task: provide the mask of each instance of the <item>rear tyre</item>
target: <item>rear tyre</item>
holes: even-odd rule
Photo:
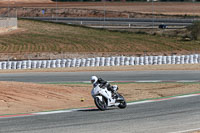
[[[102,102],[97,96],[94,100],[95,104],[99,110],[104,111],[107,109],[107,105],[105,100],[106,99],[102,98]]]

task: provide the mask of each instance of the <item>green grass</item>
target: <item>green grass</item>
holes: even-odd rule
[[[138,52],[145,52],[143,51],[152,52],[161,52],[166,53],[164,52],[183,51],[200,51],[200,42],[196,41],[182,41],[174,37],[167,37],[156,35],[144,34],[140,34],[129,32],[125,32],[102,30],[89,28],[77,26],[73,26],[61,24],[57,24],[45,22],[26,20],[19,20],[19,28],[25,31],[14,33],[15,34],[0,35],[0,52],[2,53],[7,52],[11,53],[24,52],[118,52],[120,53],[129,52],[133,53]]]

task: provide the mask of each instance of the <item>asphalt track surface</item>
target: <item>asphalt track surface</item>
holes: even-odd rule
[[[153,25],[156,26],[163,24],[164,24],[167,26],[187,26],[191,25],[194,21],[193,19],[177,19],[179,18],[174,19],[158,18],[154,19],[150,18],[90,18],[84,17],[80,18],[62,17],[53,18],[51,17],[23,17],[26,19],[31,19],[44,21],[59,22],[69,24],[73,24],[95,26],[103,26],[101,25],[108,26],[127,26],[129,25],[133,27],[148,27]]]
[[[177,99],[173,99],[164,101],[160,101],[148,103],[129,105],[126,109],[122,109],[112,108],[103,112],[96,109],[88,109],[80,111],[53,114],[22,117],[4,118],[0,118],[0,133],[68,133],[79,133],[77,132],[86,133],[100,133],[104,132],[113,133],[165,133],[189,131],[195,130],[200,128],[200,96],[195,96],[193,97],[188,97]],[[88,80],[90,75],[98,75],[110,80],[155,80],[153,79],[159,80],[163,79],[168,80],[199,80],[200,76],[200,71],[148,71],[134,72],[93,72],[71,73],[32,73],[24,74],[20,73],[12,74],[0,74],[0,80],[5,79],[15,81],[38,82],[42,80],[42,82],[53,82],[60,81],[83,81]],[[50,79],[52,75],[54,78]],[[63,78],[66,80],[61,80]]]
[[[195,97],[186,98],[180,99],[170,100],[158,102],[148,103],[128,106],[126,109],[121,109],[113,108],[109,110],[103,112],[96,109],[91,109],[74,112],[53,114],[49,115],[30,116],[26,117],[4,118],[0,118],[0,132],[3,133],[104,133],[102,132],[111,133],[163,133],[183,131],[187,130],[196,129],[200,128],[200,103],[199,105],[200,95]]]
[[[159,80],[173,81],[180,80],[200,80],[200,71],[108,71],[101,71],[97,72],[43,72],[23,73],[0,73],[0,81],[9,81],[30,82],[65,82],[86,81],[90,81],[90,77],[94,75],[95,75],[104,79],[108,81],[139,81],[144,80],[142,81]]]
[[[186,80],[200,80],[200,71],[102,71],[94,72],[96,71],[92,72],[44,72],[24,73],[0,73],[0,81],[9,81],[30,82],[65,82],[86,81],[90,81],[90,77],[94,75],[95,75],[104,79],[108,81],[140,81],[163,80],[167,81]]]

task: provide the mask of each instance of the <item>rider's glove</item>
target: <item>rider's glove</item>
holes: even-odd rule
[[[98,86],[103,89],[106,87],[103,85]]]

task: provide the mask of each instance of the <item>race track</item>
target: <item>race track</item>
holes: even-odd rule
[[[0,119],[0,132],[5,133],[62,133],[101,133],[105,132],[112,133],[162,133],[182,131],[200,128],[200,106],[199,99],[200,101],[200,96],[194,97],[156,102],[143,104],[133,105],[128,106],[126,110],[115,109],[109,110],[102,112],[95,109],[79,111],[75,112],[46,115],[24,117],[10,118],[4,118]]]
[[[48,17],[23,17],[21,18],[28,19],[38,20],[45,21],[54,22],[58,22],[68,24],[83,25],[91,27],[101,28],[105,28],[107,27],[101,27],[104,26],[111,26],[107,28],[123,28],[152,28],[152,26],[155,26],[157,28],[159,25],[164,24],[168,27],[166,28],[182,28],[186,26],[192,25],[192,24],[194,21],[194,19],[180,19],[176,18],[172,19],[158,18],[135,18],[99,18],[77,17],[78,18],[72,17],[60,17],[56,18]],[[130,25],[131,27],[128,26]],[[124,26],[122,27],[120,26]]]
[[[110,72],[104,71],[105,72],[101,71],[97,72],[51,72],[47,73],[47,72],[21,73],[0,73],[0,81],[10,81],[29,82],[65,82],[84,81],[90,81],[90,76],[95,75],[104,79],[108,81],[139,81],[144,80],[142,81],[157,80],[175,81],[178,80],[200,80],[200,71],[108,71]]]
[[[61,113],[41,115],[22,117],[4,118],[0,118],[0,132],[5,133],[69,133],[103,133],[101,132],[115,133],[166,133],[188,131],[192,131],[200,128],[200,96],[197,96],[161,101],[139,104],[130,105],[125,109],[121,110],[116,108],[112,109],[102,112],[95,109],[89,109],[78,111],[65,113]],[[131,80],[129,81],[136,80],[200,80],[200,71],[148,71],[134,72],[130,72],[92,72],[70,73],[28,73],[4,74],[0,74],[0,80],[24,81],[29,82],[53,82],[76,81],[88,81],[88,78],[92,75],[98,75],[108,80]]]

